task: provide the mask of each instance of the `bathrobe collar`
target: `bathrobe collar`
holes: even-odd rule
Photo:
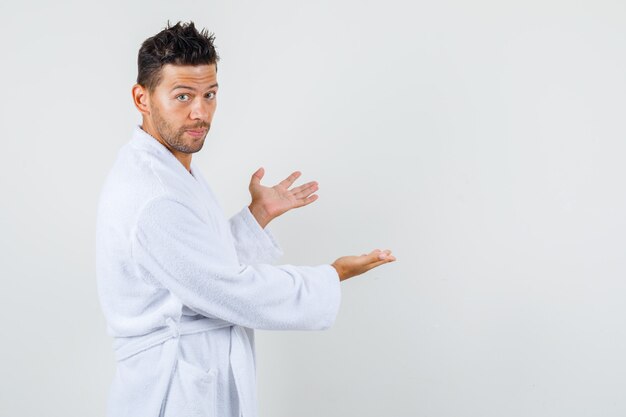
[[[133,133],[132,142],[143,147],[150,147],[155,150],[166,159],[177,163],[179,170],[196,181],[197,179],[195,165],[192,159],[190,166],[191,174],[184,166],[174,155],[173,153],[154,137],[142,129],[140,125],[136,125]]]
[[[180,161],[176,158],[172,152],[154,137],[142,129],[140,125],[136,125],[134,129],[131,144],[136,147],[154,152],[158,155],[159,159],[166,163],[175,171],[182,180],[185,186],[189,191],[193,195],[206,205],[206,201],[207,197],[214,199],[214,196],[210,194],[210,191],[206,189],[206,185],[202,178],[201,174],[193,160],[190,162],[190,171],[188,171]]]

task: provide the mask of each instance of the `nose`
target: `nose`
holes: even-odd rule
[[[214,105],[214,102],[208,102],[202,98],[196,98],[192,104],[190,114],[190,118],[194,120],[201,120],[210,121],[210,120]]]

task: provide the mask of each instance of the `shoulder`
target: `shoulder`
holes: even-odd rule
[[[129,144],[125,144],[118,153],[116,159],[105,180],[100,195],[100,205],[105,207],[112,205],[132,211],[137,209],[151,199],[166,194],[166,189],[153,167],[154,160],[145,152],[138,151]]]

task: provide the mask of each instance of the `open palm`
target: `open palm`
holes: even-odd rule
[[[251,205],[256,205],[262,208],[267,217],[271,219],[279,216],[291,209],[301,207],[309,204],[316,200],[318,196],[312,194],[319,189],[316,181],[312,181],[294,188],[289,189],[297,178],[301,177],[301,172],[295,171],[285,179],[272,187],[263,186],[260,182],[264,175],[264,168],[259,168],[252,176],[249,189],[252,199]]]

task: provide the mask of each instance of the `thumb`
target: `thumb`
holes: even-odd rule
[[[265,168],[261,167],[254,173],[253,174],[251,178],[250,186],[254,185],[258,185],[260,184],[260,180],[263,178],[264,174],[264,169]]]

